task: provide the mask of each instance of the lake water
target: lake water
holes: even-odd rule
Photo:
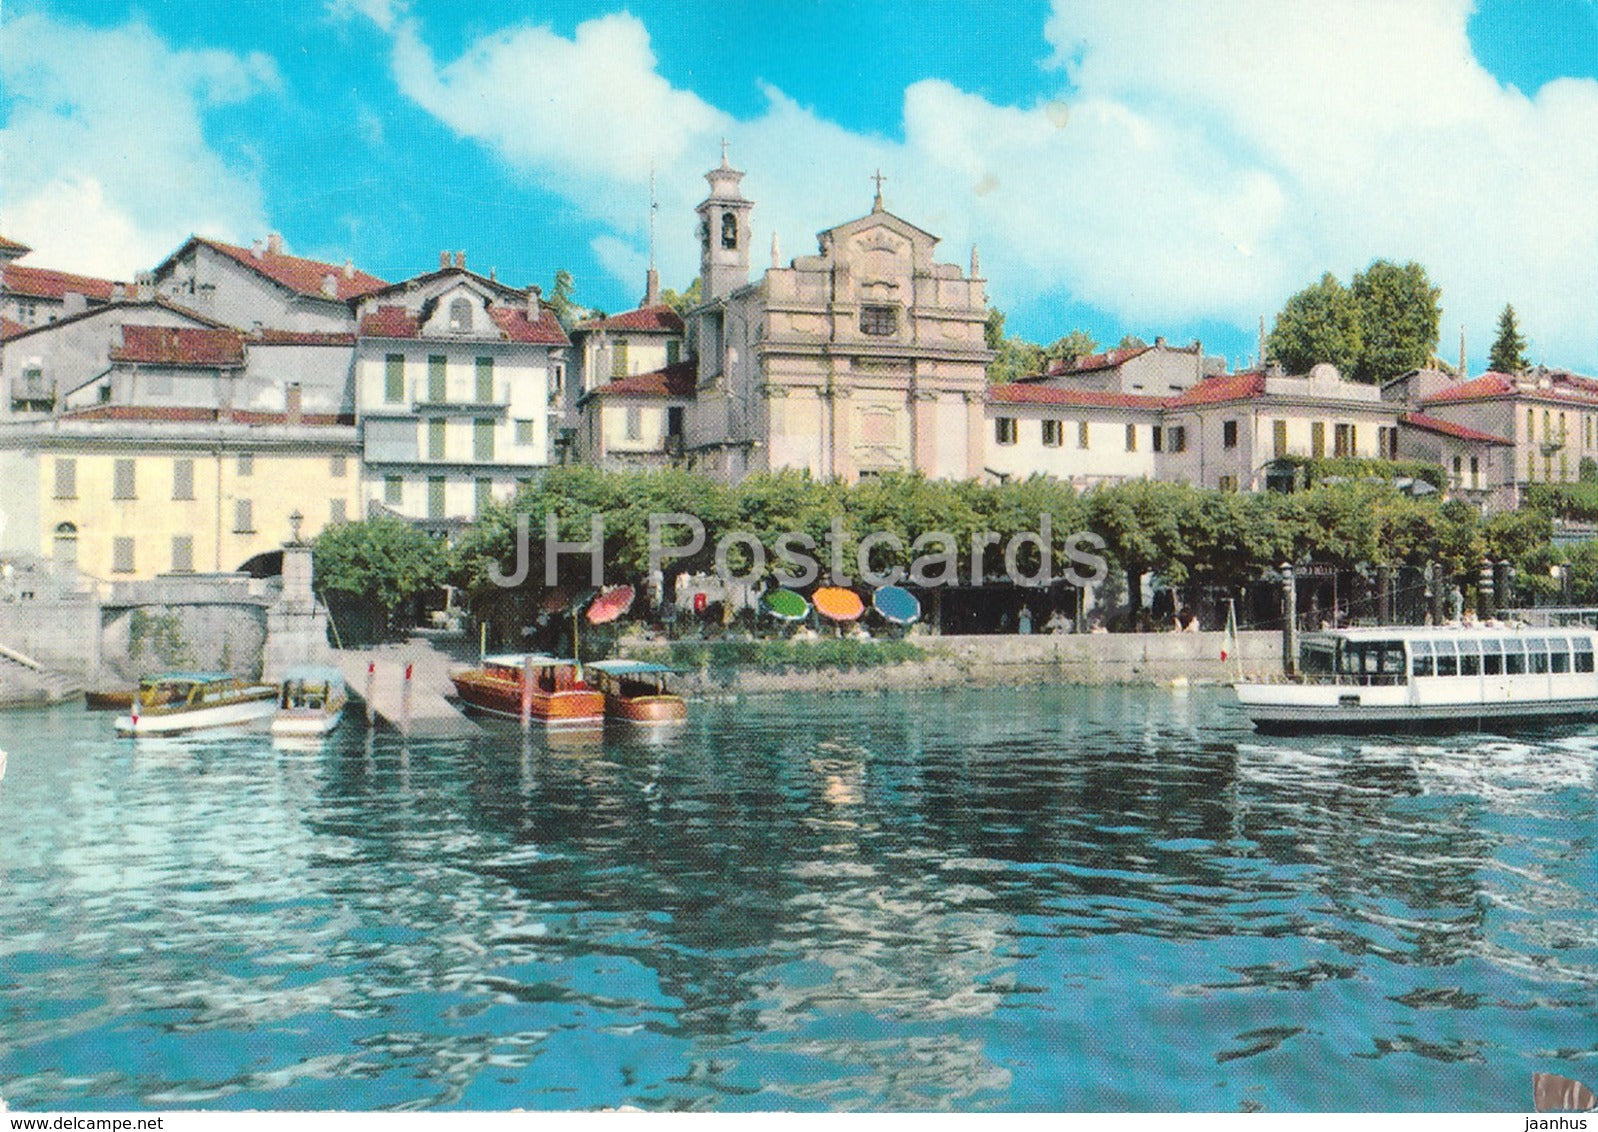
[[[1506,738],[1263,740],[1219,691],[1039,689],[902,695],[773,697],[696,705],[689,727],[670,739],[525,744],[513,724],[483,740],[409,744],[347,725],[323,747],[277,751],[266,736],[131,742],[111,737],[111,718],[74,707],[0,716],[0,745],[11,754],[0,797],[0,1093],[13,1108],[584,1108],[629,1105],[652,1109],[1529,1109],[1532,1071],[1554,1071],[1598,1085],[1598,726]]]

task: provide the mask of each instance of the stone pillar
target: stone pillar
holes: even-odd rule
[[[1295,572],[1292,564],[1284,562],[1280,568],[1283,584],[1283,613],[1284,623],[1283,646],[1283,666],[1285,674],[1291,677],[1299,675],[1298,662],[1299,649],[1298,643],[1297,601]]]
[[[331,663],[332,653],[327,641],[328,613],[316,601],[313,585],[313,561],[311,546],[294,538],[283,549],[282,589],[277,602],[266,613],[267,629],[262,661],[262,679],[268,682],[279,682],[287,669],[300,665]]]
[[[985,456],[984,431],[985,425],[984,392],[967,390],[965,394],[967,415],[967,430],[966,453],[967,477],[971,479],[981,479],[985,470]]]
[[[937,396],[935,392],[918,390],[911,394],[913,438],[913,469],[920,471],[929,478],[935,478],[938,473],[937,417]]]
[[[831,474],[846,482],[852,482],[855,473],[849,411],[849,401],[850,391],[846,388],[835,387],[827,391],[831,421],[831,431],[833,448]]]

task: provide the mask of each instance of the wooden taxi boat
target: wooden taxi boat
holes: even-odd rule
[[[605,697],[585,681],[579,661],[543,655],[526,656],[509,654],[484,657],[479,667],[451,675],[459,700],[475,711],[518,720],[522,715],[525,672],[531,671],[532,681],[529,696],[529,714],[532,721],[548,727],[596,726],[604,723]]]
[[[248,684],[236,677],[218,673],[171,672],[142,679],[128,714],[115,719],[115,730],[123,736],[166,735],[251,723],[271,716],[276,708],[278,693],[277,686],[266,684]]]
[[[674,671],[662,665],[641,661],[616,659],[591,663],[587,668],[604,694],[605,711],[607,718],[635,725],[650,726],[684,722],[688,716],[686,704],[680,696],[667,690],[666,680]]]
[[[348,696],[344,678],[337,669],[324,666],[303,666],[288,670],[281,685],[271,729],[274,735],[303,735],[320,736],[332,731],[339,724]]]

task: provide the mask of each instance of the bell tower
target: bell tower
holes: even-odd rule
[[[705,301],[721,299],[748,282],[750,261],[750,214],[754,204],[743,196],[740,186],[744,173],[731,167],[727,159],[727,144],[723,140],[721,164],[704,175],[710,186],[709,196],[696,208],[700,221],[702,294]]]

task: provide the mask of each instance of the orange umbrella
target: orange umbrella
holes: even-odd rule
[[[847,622],[857,620],[864,613],[864,605],[861,598],[854,591],[838,587],[827,587],[816,590],[812,595],[811,600],[818,612],[833,621]]]
[[[596,625],[607,623],[617,619],[631,607],[635,596],[634,588],[630,585],[621,585],[604,593],[591,604],[587,611],[587,618],[591,624]]]

